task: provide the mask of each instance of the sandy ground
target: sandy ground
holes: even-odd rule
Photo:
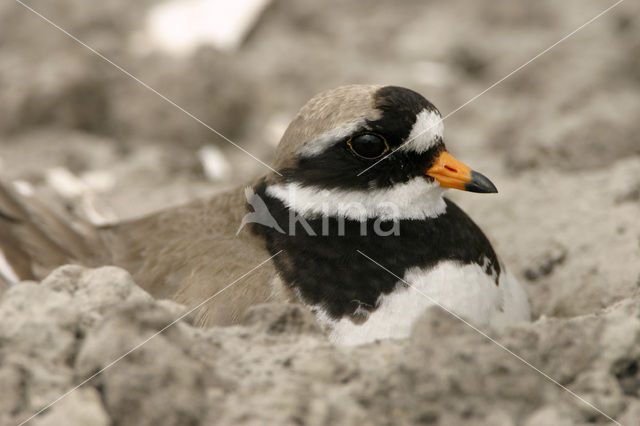
[[[407,340],[382,342],[350,349],[332,347],[309,314],[295,306],[265,305],[250,311],[241,327],[198,329],[181,320],[118,362],[111,363],[177,319],[186,307],[151,298],[121,269],[65,266],[40,283],[20,283],[0,295],[0,424],[17,424],[80,383],[84,384],[29,423],[44,425],[324,424],[567,425],[617,422],[640,426],[640,33],[640,6],[628,0],[444,121],[446,144],[457,157],[489,176],[501,191],[495,196],[458,193],[450,195],[485,229],[500,256],[525,285],[532,302],[535,322],[483,336],[438,309],[426,313]],[[224,54],[207,47],[184,59],[139,52],[132,41],[148,3],[61,1],[33,1],[33,7],[268,163],[284,125],[311,95],[326,88],[349,83],[394,83],[422,92],[446,115],[613,3],[592,0],[558,2],[462,1],[346,2],[274,1],[238,52]],[[264,172],[263,167],[20,6],[7,1],[0,6],[0,173],[5,181],[17,181],[58,210],[116,221],[211,194]],[[197,152],[204,146],[217,146],[232,166],[225,179],[208,181]],[[63,191],[71,179],[77,191]]]

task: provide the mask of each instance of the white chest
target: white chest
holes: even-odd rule
[[[380,296],[376,308],[363,323],[357,324],[345,317],[337,321],[330,318],[319,307],[311,307],[316,314],[318,321],[328,330],[330,339],[333,343],[341,345],[358,345],[381,339],[408,337],[414,323],[421,314],[431,307],[440,305],[447,310],[451,311],[478,327],[493,327],[500,328],[517,321],[528,321],[530,317],[529,303],[525,292],[512,274],[503,268],[498,284],[477,264],[464,265],[453,261],[445,261],[428,270],[417,268],[408,269],[403,278],[409,286],[401,282],[391,294]]]

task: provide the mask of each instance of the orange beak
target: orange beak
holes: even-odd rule
[[[497,189],[491,181],[483,175],[473,170],[469,167],[456,159],[446,151],[442,151],[436,159],[433,165],[429,168],[425,174],[433,178],[439,182],[442,187],[449,188],[453,188],[466,191],[482,193],[498,193]]]

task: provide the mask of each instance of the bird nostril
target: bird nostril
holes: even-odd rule
[[[454,168],[448,165],[445,165],[444,168],[448,170],[453,172],[457,172],[458,171]]]

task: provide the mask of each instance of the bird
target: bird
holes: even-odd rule
[[[70,224],[33,199],[17,196],[8,185],[0,185],[0,265],[20,280],[40,279],[60,264],[73,263],[89,266],[114,265],[130,271],[136,283],[157,298],[168,298],[188,306],[198,306],[192,316],[194,324],[205,327],[238,324],[252,305],[274,302],[297,303],[310,310],[333,344],[349,346],[409,336],[416,321],[426,310],[439,306],[477,327],[503,328],[509,324],[530,320],[530,304],[524,288],[500,260],[485,234],[460,207],[444,196],[449,188],[486,194],[498,192],[491,180],[456,159],[444,146],[442,116],[436,107],[419,93],[403,87],[384,85],[349,85],[323,91],[307,102],[290,123],[277,146],[271,171],[248,183],[205,199],[162,210],[139,218],[99,227],[86,223]]]

